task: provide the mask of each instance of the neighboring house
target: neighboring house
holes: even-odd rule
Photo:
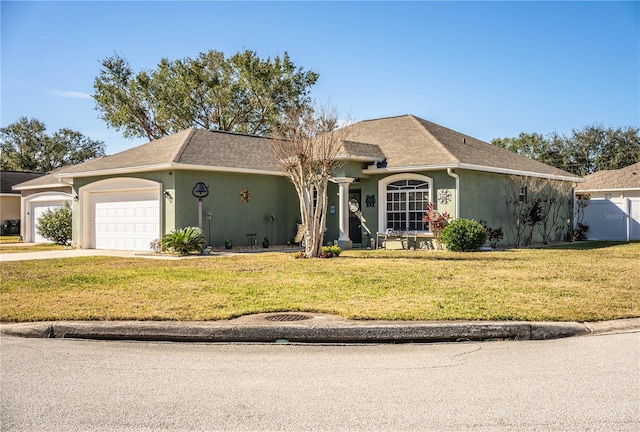
[[[192,192],[200,181],[209,188],[209,194],[202,199],[204,237],[208,243],[221,246],[227,237],[237,244],[245,244],[256,235],[258,243],[266,236],[275,244],[285,244],[294,238],[299,220],[298,198],[292,185],[283,175],[266,138],[224,132],[190,129],[116,154],[87,161],[54,176],[73,186],[74,246],[84,248],[149,250],[150,242],[177,228],[199,225],[198,201]],[[431,241],[432,235],[422,218],[429,202],[437,202],[438,210],[449,212],[454,217],[484,219],[494,228],[517,224],[512,213],[522,209],[541,185],[562,185],[562,200],[568,204],[557,212],[561,228],[556,227],[553,236],[562,238],[571,227],[567,226],[574,183],[581,181],[579,177],[413,116],[406,115],[361,122],[351,125],[341,156],[345,162],[330,184],[325,242],[336,242],[347,248],[353,245],[366,247],[387,229],[417,231],[419,246]],[[251,197],[248,204],[241,199],[248,191]]]
[[[45,173],[18,171],[2,170],[0,173],[0,224],[2,224],[2,234],[19,234],[21,215],[21,196],[20,192],[13,189],[13,186],[45,175]]]
[[[587,195],[589,200],[584,212],[582,222],[589,226],[586,238],[601,240],[617,240],[621,241],[640,240],[640,162],[627,167],[615,170],[598,171],[585,177],[586,182],[580,185],[575,192],[577,198]]]
[[[25,242],[46,243],[50,241],[39,235],[37,228],[39,219],[45,212],[62,206],[66,203],[71,204],[72,198],[72,186],[56,176],[71,168],[67,166],[30,180],[17,184],[13,189],[20,192],[21,200],[19,207],[19,211],[23,222],[20,229],[22,238]]]

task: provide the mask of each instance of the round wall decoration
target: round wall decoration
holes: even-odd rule
[[[450,191],[446,189],[445,189],[438,191],[438,201],[442,204],[447,204],[451,201],[452,195]]]

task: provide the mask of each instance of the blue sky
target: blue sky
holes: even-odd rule
[[[617,127],[640,126],[640,2],[626,2],[151,2],[1,2],[1,126],[6,126],[22,116],[34,117],[44,122],[49,133],[66,126],[107,144],[108,155],[146,142],[142,139],[128,140],[98,119],[91,93],[103,59],[115,53],[125,56],[135,70],[155,68],[160,59],[192,57],[212,49],[231,55],[245,49],[255,50],[260,57],[271,57],[288,52],[294,64],[321,74],[311,96],[323,103],[328,102],[357,121],[410,113],[486,141],[525,132],[569,134],[571,130],[595,123]]]

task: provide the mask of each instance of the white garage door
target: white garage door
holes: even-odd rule
[[[635,240],[640,240],[640,199],[636,198],[631,199],[630,206],[630,239]]]
[[[58,208],[62,207],[63,204],[43,203],[33,203],[31,211],[31,220],[33,224],[32,230],[33,236],[33,242],[38,243],[50,243],[51,241],[45,238],[40,235],[37,229],[40,217],[49,210],[54,210]]]
[[[103,193],[91,193],[91,247],[97,249],[134,250],[149,251],[151,241],[159,238],[159,202],[157,196],[157,190],[145,190],[133,192]]]

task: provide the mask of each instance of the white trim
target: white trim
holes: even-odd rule
[[[62,179],[87,177],[106,176],[124,174],[132,174],[144,172],[148,172],[168,170],[190,170],[216,172],[227,172],[245,174],[252,174],[271,175],[284,176],[284,173],[280,171],[254,169],[244,168],[220,167],[205,165],[198,165],[175,163],[167,163],[161,164],[132,167],[115,168],[109,169],[88,171],[84,172],[69,172],[56,174],[56,177]]]
[[[91,232],[91,208],[92,194],[101,193],[116,193],[139,192],[151,190],[155,191],[158,202],[159,219],[158,224],[159,231],[158,238],[162,237],[164,222],[164,201],[162,198],[163,186],[161,182],[138,178],[130,177],[117,177],[96,181],[81,187],[78,191],[79,202],[78,207],[78,221],[79,235],[78,244],[80,248],[90,248],[92,245]]]
[[[19,193],[14,194],[10,193],[0,193],[0,197],[21,197],[21,194]]]
[[[427,182],[429,185],[429,200],[432,200],[433,196],[433,179],[424,175],[412,173],[404,173],[387,176],[378,181],[378,199],[379,203],[378,208],[378,232],[386,232],[386,218],[387,196],[387,188],[388,184],[401,180],[418,180]],[[428,231],[421,230],[417,233],[422,234],[428,233]]]
[[[455,214],[454,218],[459,220],[460,216],[459,208],[460,200],[460,179],[458,174],[454,172],[453,172],[451,168],[447,168],[447,174],[451,177],[455,179],[455,194],[456,192],[455,201]]]
[[[53,183],[36,185],[19,187],[20,188],[13,187],[14,190],[20,190],[18,191],[27,190],[47,189],[54,188],[61,188],[70,187],[70,185],[65,183],[63,183],[60,179],[60,183]]]
[[[631,188],[612,188],[590,189],[576,189],[575,191],[576,193],[589,192],[616,192],[635,191],[639,191],[640,187],[633,187]]]
[[[33,220],[33,204],[36,203],[42,204],[49,203],[53,205],[57,205],[64,202],[68,202],[71,204],[72,197],[71,193],[59,192],[40,192],[21,199],[21,219],[24,223],[21,223],[21,234],[25,242],[33,242],[35,239],[35,220]]]
[[[451,163],[449,164],[428,165],[418,166],[382,168],[374,168],[368,167],[362,170],[363,173],[370,174],[392,173],[403,172],[416,172],[442,170],[450,168],[456,168],[469,170],[495,173],[531,177],[569,181],[579,183],[587,181],[582,178],[548,174],[510,169],[484,166],[480,165],[460,163]]]

